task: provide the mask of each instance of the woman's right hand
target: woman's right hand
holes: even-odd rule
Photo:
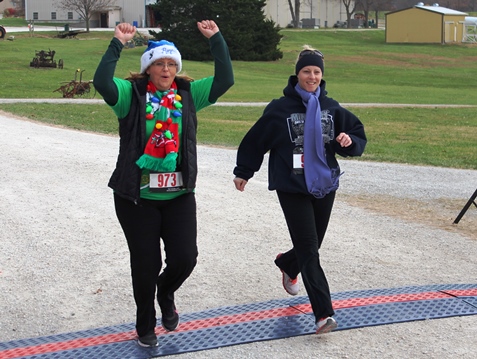
[[[127,41],[131,40],[134,36],[136,32],[136,27],[128,23],[120,23],[115,27],[114,36],[116,38],[124,45],[125,45]]]
[[[219,28],[213,20],[204,20],[196,23],[200,32],[208,39],[214,35],[215,33],[219,32]]]
[[[242,191],[240,192],[244,191],[246,185],[248,181],[238,177],[235,177],[233,181],[237,190]]]

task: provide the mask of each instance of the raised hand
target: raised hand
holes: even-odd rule
[[[120,23],[115,27],[114,36],[116,38],[124,45],[125,43],[133,38],[136,32],[136,27],[128,23]]]
[[[215,22],[212,20],[204,20],[196,23],[200,32],[207,38],[209,38],[219,31],[219,29]]]

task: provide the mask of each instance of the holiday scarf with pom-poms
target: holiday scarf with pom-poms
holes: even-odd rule
[[[158,91],[150,80],[147,85],[146,112],[146,120],[155,121],[154,127],[150,137],[145,147],[144,154],[135,162],[141,169],[145,169],[157,172],[172,172],[176,169],[179,145],[179,138],[178,123],[172,120],[177,119],[182,116],[181,107],[182,109],[181,98],[177,93],[177,87],[174,81],[169,91]]]

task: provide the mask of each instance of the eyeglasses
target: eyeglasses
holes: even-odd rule
[[[324,58],[324,54],[321,52],[317,50],[304,50],[300,52],[299,57],[300,59],[302,56],[309,55],[315,55],[320,56],[323,60]]]
[[[178,67],[176,63],[169,62],[171,63],[158,62],[154,62],[152,65],[156,66],[162,69],[167,67],[168,68]]]

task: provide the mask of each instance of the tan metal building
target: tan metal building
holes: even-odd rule
[[[386,14],[386,43],[461,43],[464,37],[464,27],[465,17],[469,14],[439,6],[431,6],[417,5],[413,7],[395,11]]]

